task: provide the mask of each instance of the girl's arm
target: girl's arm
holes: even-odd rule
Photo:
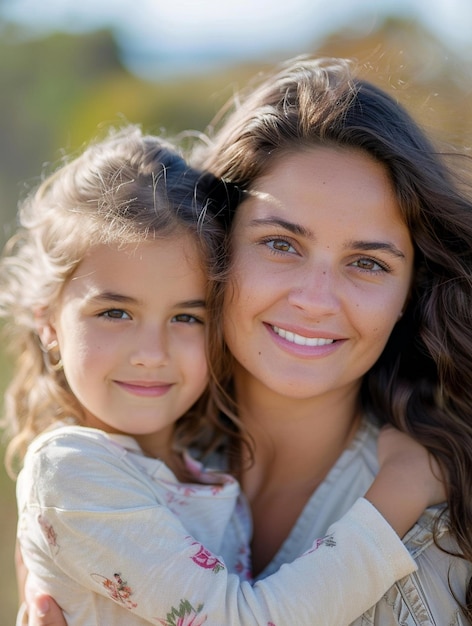
[[[193,610],[196,619],[209,624],[259,625],[292,623],[325,626],[349,623],[375,603],[393,582],[414,570],[415,566],[390,526],[366,500],[360,499],[342,520],[331,526],[326,536],[315,544],[310,551],[289,565],[285,565],[276,573],[252,586],[229,573],[218,558],[206,553],[195,540],[189,540],[183,527],[168,509],[146,499],[139,484],[131,485],[128,476],[121,476],[122,469],[118,464],[112,468],[115,475],[109,503],[99,502],[104,511],[83,529],[85,511],[82,494],[78,502],[69,502],[71,510],[43,504],[42,511],[53,529],[56,537],[87,534],[87,548],[75,540],[69,545],[64,542],[53,561],[63,569],[63,576],[70,576],[73,585],[106,595],[110,588],[93,586],[91,574],[101,572],[106,563],[119,563],[122,571],[134,573],[126,576],[126,597],[128,609],[153,624],[166,623],[167,616],[181,612],[190,618]],[[88,488],[92,502],[96,477],[110,472],[111,458],[104,458],[97,450],[84,471],[83,457],[70,458],[70,445],[67,461],[53,473],[60,483],[49,488],[56,493],[64,491],[69,500],[74,479],[87,472],[80,480],[90,481]],[[66,623],[51,600],[51,611],[42,617],[31,613],[31,626],[60,626]],[[387,476],[404,468],[405,457],[398,469],[390,457],[386,468]],[[109,528],[113,518],[113,531],[105,537],[94,529]],[[417,504],[416,518],[422,512],[422,502]],[[133,550],[125,549],[126,541],[133,541]],[[375,493],[372,500],[381,511],[382,503],[377,503]],[[126,491],[117,486],[128,483]]]
[[[423,510],[430,506],[444,502],[446,498],[445,483],[438,464],[434,458],[428,451],[409,436],[390,426],[385,426],[380,432],[378,440],[378,454],[380,470],[375,480],[365,496],[379,511],[402,538],[418,519]]]

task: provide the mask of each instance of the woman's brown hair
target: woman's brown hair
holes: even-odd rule
[[[239,186],[243,193],[276,161],[283,162],[284,155],[325,145],[364,151],[384,165],[389,174],[405,222],[409,228],[415,249],[414,283],[408,305],[379,360],[364,377],[362,399],[366,412],[381,422],[388,422],[411,434],[437,458],[447,480],[449,526],[463,557],[472,562],[472,191],[466,180],[459,181],[456,172],[470,170],[471,161],[456,154],[455,172],[406,110],[385,92],[369,82],[356,77],[349,61],[337,59],[295,59],[238,98],[236,106],[215,126],[205,147],[196,150],[194,157],[200,165],[218,176]],[[220,366],[222,386],[231,394],[230,356],[227,350],[226,367]],[[466,615],[472,620],[472,587],[469,581],[466,598]],[[213,298],[221,302],[226,288],[223,282],[214,291]]]

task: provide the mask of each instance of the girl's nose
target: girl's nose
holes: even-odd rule
[[[131,356],[131,364],[141,366],[152,368],[161,367],[169,363],[168,337],[165,329],[155,325],[146,329],[142,329],[136,337]]]

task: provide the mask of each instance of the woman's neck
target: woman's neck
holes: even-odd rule
[[[251,437],[254,444],[255,465],[270,464],[274,470],[280,464],[284,466],[284,471],[294,471],[299,467],[306,474],[308,469],[303,459],[310,459],[310,468],[324,465],[323,459],[339,455],[349,443],[356,431],[359,424],[360,409],[359,394],[360,383],[318,396],[307,398],[298,398],[283,396],[260,384],[243,371],[236,374],[235,387],[240,418]]]
[[[282,397],[266,389],[260,389],[251,381],[245,381],[244,376],[235,380],[238,394],[241,420],[247,429],[253,444],[253,463],[242,473],[242,486],[252,509],[254,531],[252,549],[254,575],[258,573],[268,564],[290,532],[308,500],[324,479],[339,457],[354,437],[360,423],[359,390],[352,388],[310,399],[298,399]]]
[[[360,421],[360,411],[356,393],[352,399],[349,394],[345,397],[325,397],[314,400],[288,400],[280,398],[276,401],[242,402],[240,417],[253,442],[253,467],[244,473],[242,481],[247,497],[256,496],[260,489],[267,490],[272,485],[277,486],[285,483],[293,485],[294,481],[312,484],[321,481],[343,451],[349,444],[357,431]]]

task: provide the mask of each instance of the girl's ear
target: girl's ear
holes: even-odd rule
[[[57,344],[57,335],[51,314],[45,307],[42,307],[34,310],[34,320],[37,333],[43,347],[47,352],[52,344]]]

